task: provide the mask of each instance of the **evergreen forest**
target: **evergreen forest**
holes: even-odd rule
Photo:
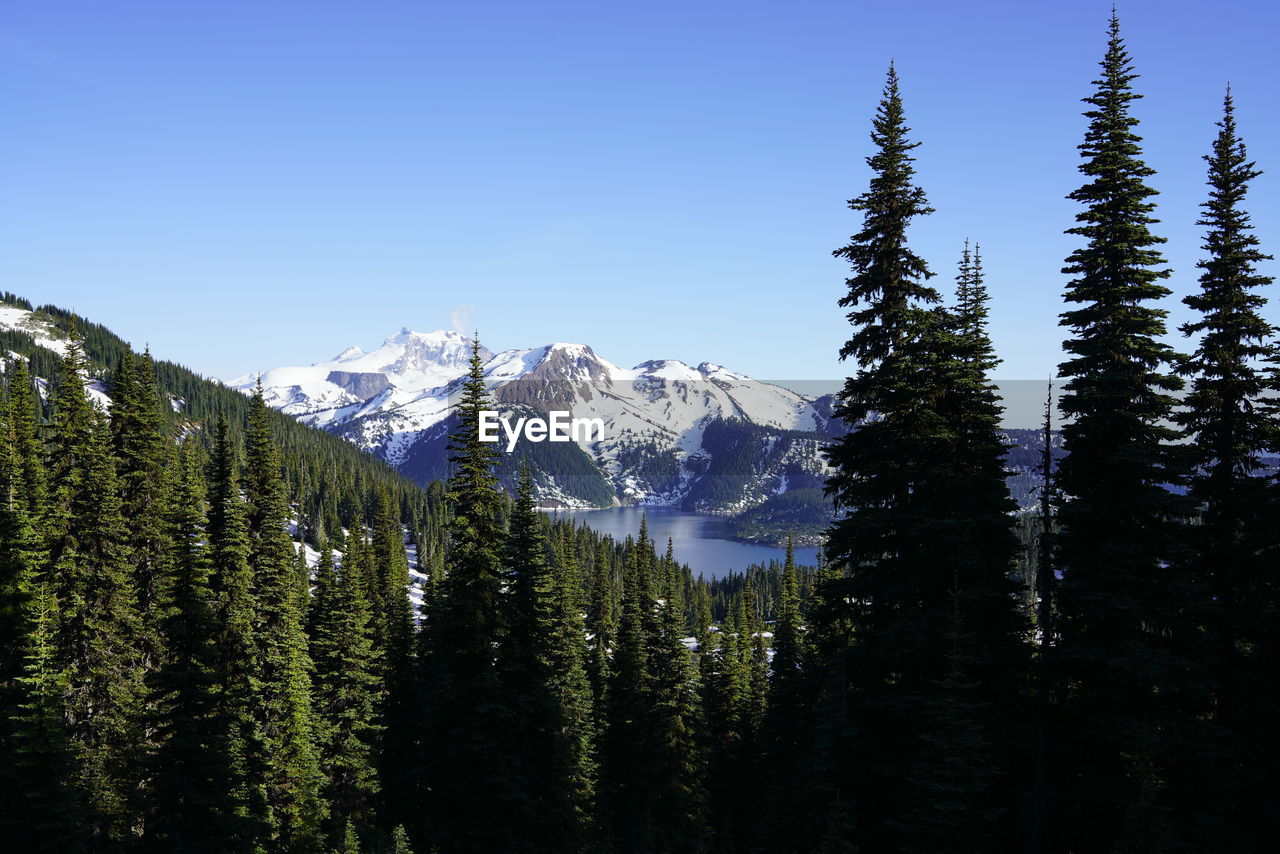
[[[954,260],[929,261],[911,249],[910,226],[931,213],[897,71],[891,64],[872,123],[866,183],[848,203],[856,221],[848,243],[834,252],[849,274],[833,305],[850,323],[839,354],[849,370],[834,413],[849,429],[824,447],[831,474],[790,499],[797,536],[821,538],[820,566],[784,561],[704,580],[642,526],[621,542],[537,508],[530,471],[478,436],[480,413],[491,408],[478,342],[449,427],[449,469],[424,488],[348,444],[179,366],[138,351],[90,319],[47,305],[38,311],[67,336],[59,355],[18,330],[0,335],[0,847],[13,852],[241,854],[1205,854],[1272,850],[1280,828],[1276,711],[1280,703],[1280,487],[1269,459],[1280,449],[1280,345],[1264,314],[1269,260],[1248,215],[1248,187],[1262,173],[1246,152],[1229,88],[1215,117],[1208,115],[1198,283],[1180,297],[1195,319],[1168,330],[1171,288],[1154,209],[1159,178],[1143,160],[1135,69],[1114,14],[1088,99],[1059,321],[1064,347],[1030,511],[1011,497],[981,244],[957,235]],[[722,424],[724,447],[751,447],[749,427]],[[653,478],[671,477],[672,460],[654,459]],[[805,528],[815,506],[834,520]],[[24,299],[4,292],[2,303],[31,311]]]

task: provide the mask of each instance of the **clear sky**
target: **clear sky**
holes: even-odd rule
[[[982,242],[993,297],[992,328],[1007,378],[1047,378],[1059,360],[1060,263],[1075,243],[1061,231],[1071,225],[1082,104],[1103,53],[1109,2],[566,2],[202,2],[73,2],[7,3],[0,31],[0,288],[81,311],[140,345],[214,377],[329,358],[351,343],[370,348],[404,325],[427,332],[459,320],[495,349],[581,341],[624,367],[649,358],[707,359],[764,379],[825,379],[844,375],[834,355],[849,332],[836,302],[847,267],[829,256],[859,225],[844,203],[866,186],[869,124],[890,58],[897,61],[924,188],[939,212],[919,222],[911,239],[949,286],[964,237]],[[1242,132],[1264,174],[1249,202],[1265,246],[1280,250],[1279,3],[1128,1],[1120,5],[1122,28],[1141,75],[1139,114],[1178,297],[1194,286],[1205,164],[1224,85],[1232,82]]]

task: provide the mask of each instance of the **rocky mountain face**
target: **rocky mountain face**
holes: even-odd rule
[[[811,398],[704,361],[695,367],[676,360],[651,360],[626,369],[606,360],[587,345],[558,343],[536,348],[483,352],[485,373],[497,411],[514,423],[520,418],[546,418],[551,412],[564,412],[574,419],[598,419],[599,427],[566,442],[517,440],[503,468],[512,471],[521,459],[533,467],[542,502],[553,506],[595,507],[626,503],[660,504],[718,513],[736,513],[793,489],[814,487],[825,475],[818,448],[831,431],[830,398]],[[467,370],[471,342],[456,332],[417,333],[405,328],[370,353],[353,346],[327,362],[305,367],[282,367],[237,378],[227,384],[249,392],[261,381],[267,403],[303,421],[339,434],[422,482],[447,475],[446,443],[454,397]]]

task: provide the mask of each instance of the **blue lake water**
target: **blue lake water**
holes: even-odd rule
[[[771,560],[784,561],[785,547],[738,542],[729,539],[724,518],[657,507],[620,507],[599,510],[555,511],[562,517],[569,517],[619,541],[638,533],[642,517],[647,517],[649,534],[661,555],[669,537],[673,540],[675,559],[690,566],[695,577],[700,574],[707,578],[719,577],[731,570],[742,571],[752,564],[766,564]],[[795,556],[798,565],[816,565],[817,547],[796,547]]]

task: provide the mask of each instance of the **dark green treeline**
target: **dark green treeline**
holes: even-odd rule
[[[915,179],[914,152],[896,73],[892,66],[872,131],[871,181],[849,207],[862,214],[862,228],[837,254],[853,267],[842,302],[854,331],[840,353],[857,367],[838,398],[837,414],[856,428],[831,448],[828,492],[839,509],[808,609],[799,741],[783,740],[783,767],[801,769],[775,788],[759,842],[769,851],[1054,852],[1246,852],[1273,847],[1277,820],[1275,705],[1280,579],[1274,552],[1280,493],[1271,462],[1280,446],[1276,330],[1262,318],[1265,255],[1244,206],[1250,182],[1261,173],[1247,156],[1229,91],[1209,153],[1199,288],[1183,299],[1196,316],[1182,327],[1192,353],[1180,354],[1165,342],[1169,271],[1160,252],[1152,183],[1134,113],[1136,74],[1113,13],[1103,62],[1087,104],[1076,225],[1068,230],[1078,246],[1065,261],[1064,362],[1060,367],[1063,458],[1055,470],[1048,461],[1039,518],[1016,518],[1000,479],[999,401],[988,377],[997,362],[985,330],[987,296],[979,251],[964,244],[952,305],[943,304],[929,265],[909,248],[908,226],[933,211]],[[774,668],[774,681],[792,678],[791,665]]]

